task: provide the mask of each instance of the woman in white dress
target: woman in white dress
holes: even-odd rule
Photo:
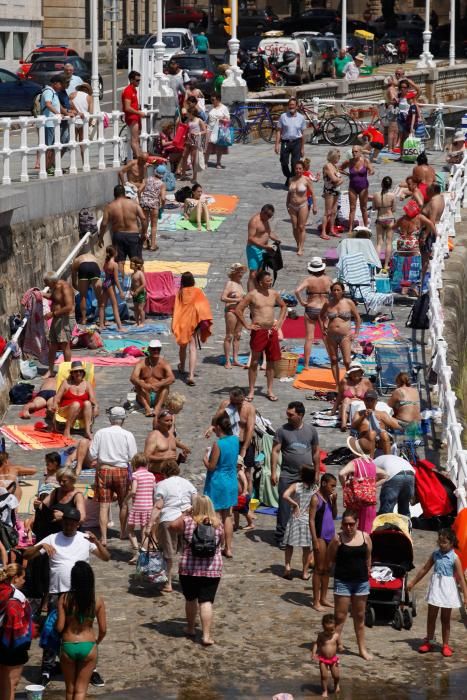
[[[223,104],[222,104],[219,96],[213,95],[211,99],[212,107],[208,115],[208,129],[206,155],[205,161],[207,166],[210,155],[215,154],[216,156],[216,168],[221,169],[225,167],[221,165],[221,159],[223,155],[228,153],[228,146],[221,146],[211,142],[211,136],[218,126],[220,122],[230,122],[230,114],[228,108]]]
[[[78,114],[75,121],[76,136],[77,140],[81,142],[83,139],[83,132],[84,118],[89,116],[93,111],[93,106],[92,89],[90,85],[86,83],[77,86],[75,96],[72,100],[72,104]],[[83,146],[80,147],[81,152],[81,156],[83,159]]]

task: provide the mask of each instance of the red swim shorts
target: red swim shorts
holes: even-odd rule
[[[250,347],[253,352],[265,352],[267,362],[274,362],[281,359],[281,353],[277,329],[259,329],[257,330],[252,330],[250,338]]]

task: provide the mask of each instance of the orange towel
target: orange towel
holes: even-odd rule
[[[211,334],[212,319],[213,317],[209,302],[202,290],[196,287],[185,287],[178,292],[175,297],[175,301],[172,324],[172,331],[176,339],[177,345],[185,345],[189,343],[197,327],[201,341],[204,343]]]
[[[0,430],[5,436],[25,450],[44,449],[57,449],[69,446],[76,443],[74,439],[64,438],[61,433],[51,432],[43,430],[37,430],[31,425],[4,425]]]
[[[207,196],[214,199],[214,201],[208,204],[209,211],[212,213],[221,215],[232,214],[235,210],[237,206],[239,201],[239,197],[234,195],[216,194],[211,193]]]
[[[336,387],[331,370],[326,368],[308,368],[310,369],[305,369],[298,375],[293,383],[293,387],[297,389],[323,391],[335,391]],[[345,376],[345,369],[340,369],[340,380]]]

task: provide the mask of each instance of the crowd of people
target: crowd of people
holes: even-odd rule
[[[189,388],[195,387],[198,349],[212,334],[213,316],[209,302],[190,271],[183,272],[173,311],[172,332],[180,354],[176,371],[162,354],[162,343],[156,338],[149,340],[145,355],[133,368],[130,377],[140,409],[152,422],[143,447],[124,426],[128,412],[120,405],[108,409],[109,425],[94,432],[93,423],[100,411],[97,390],[87,374],[86,364],[72,357],[71,342],[75,290],[85,299],[91,288],[97,297],[100,329],[106,328],[105,307],[110,301],[118,331],[125,331],[119,315],[119,300],[123,299],[122,276],[127,258],[133,272],[130,289],[137,326],[144,328],[146,292],[142,246],[151,227],[150,250],[156,250],[157,213],[164,205],[166,193],[163,180],[173,155],[167,142],[155,161],[139,150],[140,110],[137,101],[138,74],[133,71],[122,99],[133,140],[134,158],[121,169],[112,202],[105,207],[98,239],[101,246],[109,228],[113,245],[106,247],[104,263],[86,250],[72,264],[72,285],[49,272],[44,279],[50,290],[49,368],[38,395],[24,407],[24,418],[43,408],[64,421],[64,437],[70,437],[78,419],[84,427],[78,443],[64,456],[49,452],[32,514],[24,524],[25,547],[0,545],[0,699],[12,700],[31,646],[33,621],[47,614],[42,633],[41,685],[46,686],[55,674],[58,655],[65,681],[67,700],[83,700],[89,683],[104,684],[97,666],[98,648],[107,632],[105,601],[96,594],[90,554],[108,563],[110,504],[118,502],[120,538],[129,540],[128,565],[136,565],[140,554],[156,542],[165,559],[164,596],[173,594],[176,562],[178,557],[178,584],[185,599],[186,636],[198,640],[197,621],[199,613],[202,646],[213,646],[213,608],[225,561],[235,557],[235,531],[245,515],[247,531],[255,528],[255,516],[248,506],[254,494],[256,408],[254,403],[259,366],[264,362],[267,400],[275,403],[274,366],[281,357],[282,326],[289,311],[283,297],[272,288],[273,277],[265,268],[267,256],[276,255],[281,241],[271,228],[274,206],[266,204],[248,220],[246,263],[232,262],[220,300],[225,306],[225,369],[241,366],[239,355],[242,327],[250,332],[247,392],[235,386],[219,404],[204,435],[214,438],[204,457],[205,479],[202,491],[183,475],[183,464],[192,452],[175,423],[187,397],[171,391],[177,374]],[[350,610],[360,656],[370,661],[364,622],[372,562],[372,527],[376,514],[398,513],[409,518],[415,483],[415,467],[393,452],[394,434],[420,424],[420,397],[407,372],[399,373],[396,388],[386,402],[381,401],[362,365],[351,359],[362,317],[340,281],[331,281],[322,258],[313,255],[307,266],[308,276],[296,285],[296,301],[304,307],[306,335],[304,342],[305,367],[309,364],[316,324],[321,328],[335,384],[333,415],[337,416],[353,458],[335,474],[323,471],[318,431],[306,419],[302,401],[288,402],[285,423],[273,433],[269,484],[278,496],[275,542],[284,552],[284,579],[293,579],[293,548],[301,548],[301,580],[312,580],[312,609],[325,615],[311,654],[319,662],[323,696],[327,697],[329,672],[339,692],[339,656],[344,648],[343,630]],[[427,269],[432,241],[444,206],[433,168],[421,159],[399,189],[407,201],[402,218],[395,222],[396,196],[386,175],[379,190],[371,194],[369,178],[374,174],[371,155],[363,143],[341,158],[338,148],[329,151],[322,173],[324,209],[321,238],[342,236],[336,225],[336,207],[344,178],[348,178],[349,204],[348,231],[353,232],[358,202],[366,228],[369,224],[367,202],[372,201],[377,213],[378,244],[388,268],[392,254],[392,234],[398,231],[401,240],[415,239]],[[275,146],[286,181],[286,204],[299,257],[305,255],[305,225],[317,213],[317,176],[305,160],[304,119],[297,111],[297,101],[292,97],[278,123]],[[442,530],[437,549],[409,583],[410,590],[433,568],[428,600],[427,636],[418,652],[432,651],[437,614],[441,608],[442,654],[452,656],[449,638],[451,609],[461,604],[453,576],[457,575],[466,603],[467,588],[452,531]],[[202,98],[173,62],[168,68],[180,95],[180,121],[186,125],[187,139],[176,168],[182,178],[190,164],[196,181],[203,133],[213,133],[226,116],[218,98],[207,118]],[[0,486],[8,496],[1,501],[3,528],[19,529],[20,476],[35,473],[10,464],[6,452],[0,461]],[[99,535],[85,529],[86,502],[76,483],[83,469],[95,468],[95,500],[98,504]],[[209,224],[209,212],[195,181],[186,214],[193,222]],[[352,505],[345,508],[337,531],[337,485],[347,494],[359,480],[366,482],[366,499],[353,494]],[[55,362],[57,351],[70,363],[70,373],[57,384]],[[210,140],[219,168],[224,147]],[[87,323],[87,306],[80,304],[80,326]],[[329,579],[334,576],[334,601],[329,600]],[[248,270],[247,291],[241,281]],[[148,175],[148,168],[155,165],[155,175]]]

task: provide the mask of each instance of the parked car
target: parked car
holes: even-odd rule
[[[117,49],[117,68],[127,69],[129,64],[129,48],[142,48],[147,40],[152,35],[148,34],[141,34],[137,35],[133,34],[129,34],[124,37]]]
[[[261,39],[258,49],[260,53],[263,50],[268,60],[273,59],[279,68],[283,61],[283,55],[292,52],[296,55],[295,59],[287,63],[282,72],[285,75],[287,84],[300,84],[303,82],[308,82],[312,77],[310,73],[310,62],[307,53],[307,48],[302,40],[298,38],[286,37],[270,37]]]
[[[27,77],[28,73],[33,62],[39,58],[42,58],[50,56],[78,56],[77,51],[68,47],[67,45],[38,45],[24,60],[20,59],[19,64],[19,68],[17,72],[18,77],[23,79]]]
[[[166,48],[164,52],[163,61],[167,63],[173,56],[181,54],[195,54],[197,51],[191,30],[184,28],[174,28],[172,29],[166,29],[162,30],[162,39]],[[157,34],[151,34],[147,39],[142,48],[153,48],[157,41]]]
[[[413,13],[396,13],[392,22],[386,22],[382,16],[369,23],[370,30],[379,36],[381,36],[387,31],[391,29],[396,29],[405,35],[407,32],[414,33],[418,32],[422,33],[424,30],[425,22],[420,15]]]
[[[256,11],[239,11],[237,31],[239,37],[246,37],[255,32],[259,34],[269,31],[280,29],[280,24],[279,17],[269,9],[265,9]]]
[[[299,15],[287,17],[280,21],[280,28],[287,34],[300,31],[314,31],[323,32],[328,30],[328,27],[338,21],[339,16],[336,10],[321,8],[314,8],[304,12]]]
[[[50,57],[37,60],[33,63],[28,74],[27,79],[38,83],[42,86],[49,84],[52,76],[63,72],[65,62],[72,64],[74,68],[74,74],[82,78],[83,82],[91,83],[91,66],[79,56],[70,56],[65,60],[60,57],[56,58]],[[103,83],[101,75],[99,73],[99,98],[103,99]]]
[[[202,91],[205,96],[210,97],[214,92],[214,80],[216,76],[217,68],[215,61],[212,56],[205,54],[198,54],[194,55],[177,56],[177,62],[181,69],[187,72],[190,79],[196,80],[196,87]]]
[[[36,82],[23,80],[13,73],[2,68],[0,70],[0,114],[9,116],[24,115],[31,115],[34,102],[37,95],[42,90],[42,86]]]
[[[192,7],[176,7],[178,8],[166,9],[165,14],[165,22],[164,26],[167,28],[180,27],[188,28],[192,30],[196,28],[205,28],[207,25],[207,20],[208,18],[206,12]]]
[[[336,55],[339,49],[339,44],[337,38],[334,36],[329,36],[314,32],[296,32],[291,36],[309,40],[310,45],[313,55],[320,54],[320,58],[316,58],[316,62],[320,68],[320,70],[316,71],[317,74],[329,76],[331,73],[332,62]]]

